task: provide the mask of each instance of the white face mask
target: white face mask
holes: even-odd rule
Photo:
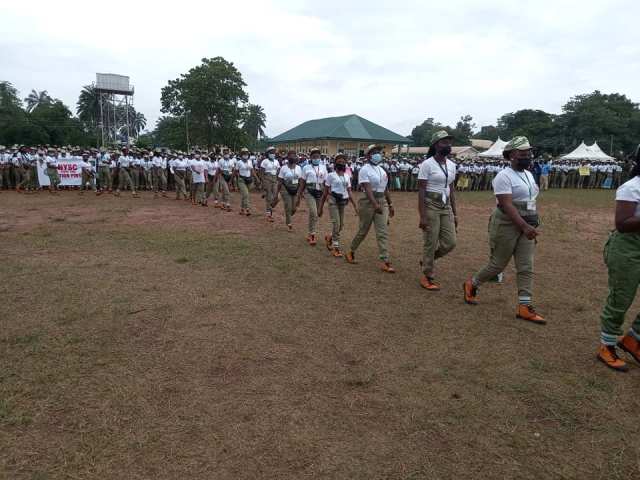
[[[245,161],[249,160],[248,159],[248,156],[242,156],[242,160]]]
[[[275,154],[268,154],[268,158],[271,160],[274,160],[275,158]]]

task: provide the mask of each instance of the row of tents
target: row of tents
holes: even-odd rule
[[[616,160],[614,158],[604,153],[595,141],[593,145],[589,146],[582,142],[575,150],[568,154],[560,157],[561,160],[576,161],[588,161],[611,162]],[[486,151],[478,154],[480,158],[490,159],[493,158],[503,158],[503,151],[508,142],[498,138],[496,142]]]

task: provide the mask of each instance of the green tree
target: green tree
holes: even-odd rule
[[[46,132],[49,138],[47,143],[58,145],[75,145],[88,146],[93,144],[95,140],[83,127],[82,122],[77,118],[73,117],[69,108],[60,101],[56,99],[48,103],[42,103],[35,107],[30,116],[31,121]]]
[[[250,104],[246,106],[245,116],[243,123],[243,128],[247,133],[251,139],[255,141],[264,136],[264,129],[266,125],[266,115],[262,106],[255,104]]]
[[[178,117],[184,117],[188,112],[189,122],[189,133],[193,144],[212,145],[221,144],[232,146],[239,136],[240,124],[245,115],[245,105],[248,101],[248,96],[244,89],[246,85],[241,74],[233,64],[221,57],[202,59],[202,64],[191,69],[177,79],[169,81],[167,86],[163,87],[161,93],[162,112]]]
[[[36,108],[41,105],[45,105],[50,104],[53,102],[52,98],[49,96],[46,90],[39,92],[34,89],[32,89],[31,93],[25,99],[26,106],[26,110],[30,113]]]
[[[640,130],[640,111],[637,104],[624,95],[618,93],[604,94],[597,90],[592,93],[580,95],[571,98],[563,107],[562,123],[571,146],[579,144],[583,140],[588,143],[596,141],[608,152],[613,142],[613,150],[631,151],[637,143]]]
[[[473,138],[486,140],[490,140],[495,142],[499,136],[498,127],[491,125],[486,126],[482,126],[479,131],[473,137]]]
[[[76,111],[79,119],[91,128],[97,128],[99,116],[100,116],[100,100],[94,86],[88,85],[83,87],[76,105]]]
[[[454,145],[470,145],[470,139],[473,135],[473,132],[476,126],[473,122],[473,117],[470,115],[461,116],[454,129],[446,128],[453,137],[453,141]]]
[[[164,116],[159,118],[156,124],[156,127],[152,133],[153,141],[154,146],[168,147],[174,149],[183,150],[187,151],[187,146],[186,123],[184,117],[183,118],[172,116]]]
[[[21,144],[32,145],[48,143],[49,137],[46,131],[42,128],[32,123],[27,112],[22,109],[22,102],[19,97],[17,89],[9,82],[5,81],[0,81],[0,144],[6,145]]]
[[[429,146],[432,135],[437,131],[446,127],[436,121],[431,117],[429,117],[421,124],[413,128],[410,136],[413,141],[415,146]]]

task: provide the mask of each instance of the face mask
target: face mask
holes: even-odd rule
[[[376,153],[372,155],[371,156],[371,163],[373,163],[375,165],[379,164],[382,160],[382,156],[380,153]]]
[[[223,158],[226,160],[229,159],[229,155],[225,154],[224,156],[223,154]]]
[[[248,159],[248,156],[242,156],[242,160],[245,161],[249,160]]]
[[[320,159],[312,159],[311,161],[314,166],[318,166],[320,163]]]
[[[275,154],[268,154],[268,158],[271,160],[274,160],[275,158]]]
[[[518,168],[522,169],[526,169],[530,166],[531,162],[531,158],[530,157],[526,157],[524,158],[518,158],[517,160],[517,164]]]
[[[451,153],[452,149],[451,146],[445,146],[443,147],[439,147],[437,150],[439,154],[443,156],[447,156]]]

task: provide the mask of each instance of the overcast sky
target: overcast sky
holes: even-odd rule
[[[129,75],[135,88],[135,108],[146,115],[151,129],[160,115],[160,89],[206,57],[222,56],[235,64],[244,75],[251,102],[262,105],[267,115],[267,135],[274,136],[308,119],[355,113],[405,135],[429,116],[443,123],[454,124],[462,114],[471,114],[478,125],[494,124],[499,115],[528,107],[557,113],[572,95],[594,91],[621,92],[640,103],[640,1],[538,0],[523,2],[511,0],[459,1],[302,0],[159,1],[1,1],[0,6],[0,79],[12,82],[24,99],[31,89],[45,90],[74,109],[81,87],[95,81],[95,72]]]

